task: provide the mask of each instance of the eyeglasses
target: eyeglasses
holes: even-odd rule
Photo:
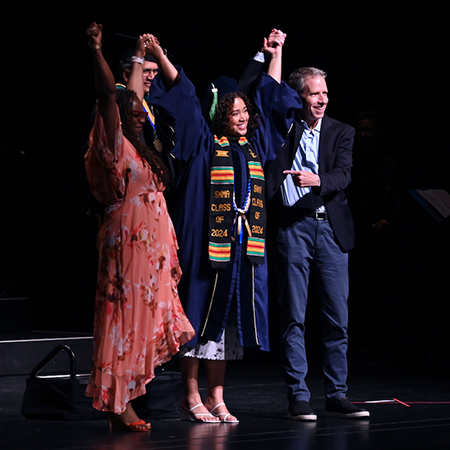
[[[159,71],[159,68],[153,69],[155,68],[145,68],[143,69],[143,73],[144,75],[148,75],[152,74],[157,75]]]
[[[133,116],[139,120],[146,119],[147,117],[147,113],[146,111],[132,110]]]

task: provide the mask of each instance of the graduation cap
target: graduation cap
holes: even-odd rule
[[[210,84],[205,93],[201,101],[202,112],[205,118],[211,122],[213,120],[216,110],[217,105],[220,99],[225,95],[229,93],[235,92],[239,92],[239,87],[238,83],[235,79],[225,76],[221,76],[214,81],[214,82]]]

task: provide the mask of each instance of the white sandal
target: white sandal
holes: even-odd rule
[[[206,416],[210,418],[216,417],[213,414],[209,413],[193,413],[193,410],[201,406],[203,406],[203,403],[200,403],[188,410],[182,409],[181,407],[180,412],[180,420],[185,421],[197,422],[202,423],[220,423],[220,421],[211,420],[207,421],[201,419],[200,417],[202,416]]]
[[[222,403],[217,404],[215,407],[210,410],[210,414],[214,416],[214,417],[218,417],[222,423],[239,423],[239,421],[237,418],[233,418],[236,420],[229,420],[227,419],[231,416],[232,417],[231,413],[214,413],[214,412],[218,407],[224,405],[225,407],[225,403],[222,402]]]

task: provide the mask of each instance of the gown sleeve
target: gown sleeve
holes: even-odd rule
[[[275,159],[277,151],[285,140],[290,127],[293,122],[296,111],[300,110],[302,106],[301,100],[297,93],[284,82],[278,83],[269,75],[263,73],[259,84],[255,91],[253,98],[254,103],[261,116],[261,125],[258,130],[260,141],[262,145],[262,160],[267,161]]]
[[[115,130],[115,145],[113,149],[109,148],[107,141],[106,133],[102,117],[97,113],[95,119],[94,125],[90,135],[88,152],[85,155],[85,162],[86,172],[91,191],[98,201],[105,205],[110,205],[122,200],[124,196],[125,186],[123,175],[123,151],[124,139],[121,126],[118,108],[117,112]]]
[[[175,132],[175,146],[171,152],[179,161],[186,161],[202,153],[208,148],[212,141],[212,135],[206,122],[203,117],[200,102],[196,95],[194,87],[181,68],[179,68],[180,78],[180,82],[169,90],[165,86],[161,76],[156,76],[151,88],[149,101],[158,111],[158,117],[167,125],[173,128]]]

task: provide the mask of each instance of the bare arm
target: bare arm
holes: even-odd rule
[[[167,57],[160,45],[158,40],[154,35],[149,35],[149,39],[145,43],[145,49],[147,53],[154,57],[157,62],[159,68],[159,72],[163,78],[167,88],[170,89],[174,86],[179,82],[179,74],[177,69],[173,65]]]
[[[268,70],[268,74],[275,80],[279,83],[281,82],[282,66],[282,49],[286,36],[286,34],[274,28],[268,38],[264,38],[263,51],[265,54],[269,54],[271,58],[269,64]]]
[[[130,75],[128,81],[127,85],[127,89],[134,91],[137,95],[140,101],[144,99],[145,94],[143,80],[143,64],[139,62],[132,62],[132,66]],[[138,58],[143,60],[146,54],[145,47],[150,37],[149,33],[144,35],[140,36],[136,44],[136,50],[134,56]]]
[[[101,49],[102,43],[102,25],[94,22],[87,28],[88,44],[92,50],[92,54],[94,65],[95,87],[97,96],[97,101],[98,111],[103,119],[109,147],[114,149],[116,116],[116,90],[114,77],[111,70],[104,57]]]

